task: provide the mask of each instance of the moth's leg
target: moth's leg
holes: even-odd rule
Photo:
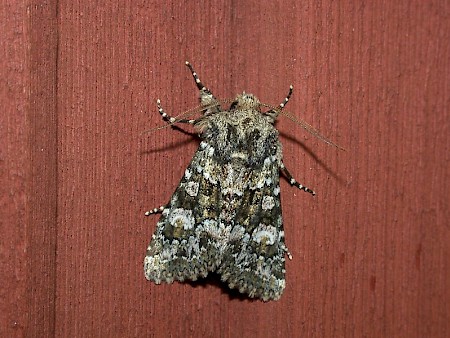
[[[289,251],[286,245],[284,245],[283,248],[284,251],[287,256],[288,256],[289,260],[292,260],[293,259],[292,255]]]
[[[186,60],[186,65],[190,70],[193,77],[195,81],[196,85],[200,92],[200,101],[202,106],[205,107],[204,114],[216,113],[222,110],[218,101],[208,88],[202,83],[197,74],[190,63]]]
[[[304,186],[295,180],[291,174],[286,167],[285,167],[283,162],[282,161],[280,168],[283,173],[287,178],[288,179],[290,184],[297,187],[298,188],[312,194],[313,195],[315,195],[315,192],[312,190]]]
[[[159,99],[157,101],[158,110],[163,119],[164,120],[170,124],[179,123],[185,123],[194,125],[193,124],[197,121],[193,119],[191,120],[185,119],[181,119],[177,120],[176,118],[170,116],[165,112],[161,106],[161,103]]]
[[[279,109],[272,109],[264,113],[264,114],[269,116],[273,118],[274,121],[278,116],[281,111],[285,106],[288,102],[293,92],[293,87],[294,86],[290,85],[289,91],[287,96],[285,97],[284,101],[280,104],[279,105]]]
[[[288,102],[293,92],[293,87],[294,86],[290,85],[289,91],[287,96],[285,98],[283,102],[279,105],[281,110],[282,109],[283,109]]]
[[[149,216],[154,214],[161,213],[167,208],[167,205],[163,205],[163,206],[158,207],[160,208],[155,208],[151,210],[145,212],[145,216]]]

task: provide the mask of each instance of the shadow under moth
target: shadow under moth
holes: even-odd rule
[[[237,95],[228,108],[223,110],[222,105],[231,101],[216,99],[208,88],[203,85],[190,63],[186,62],[200,92],[200,118],[188,119],[168,116],[157,100],[159,113],[169,126],[179,123],[185,123],[193,126],[202,140],[168,204],[147,212],[147,216],[157,213],[162,213],[147,250],[144,265],[145,278],[156,283],[191,280],[206,277],[209,272],[216,272],[229,287],[238,289],[241,293],[266,301],[279,299],[285,287],[285,256],[291,257],[285,244],[281,208],[279,178],[281,173],[287,178],[290,184],[313,195],[314,191],[297,182],[283,164],[279,132],[273,125],[281,113],[327,143],[339,147],[319,134],[313,127],[283,111],[292,93],[292,86],[283,102],[277,107],[262,104],[254,95],[245,93]],[[262,112],[263,106],[269,110]]]

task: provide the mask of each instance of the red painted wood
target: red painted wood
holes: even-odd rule
[[[449,253],[450,249],[448,194],[450,29],[448,1],[332,2],[210,2],[203,5],[140,1],[126,1],[97,5],[88,0],[10,5],[1,10],[4,35],[1,63],[3,85],[2,144],[2,273],[1,336],[163,336],[358,337],[444,337],[450,335]],[[319,141],[285,118],[278,122],[286,165],[298,180],[318,192],[314,198],[281,182],[286,240],[294,259],[287,263],[287,287],[280,301],[265,303],[238,297],[217,283],[154,285],[143,278],[142,259],[158,218],[143,218],[144,211],[167,202],[199,142],[194,137],[169,129],[145,134],[141,132],[162,124],[154,102],[160,97],[166,110],[174,115],[197,105],[197,92],[184,62],[188,58],[202,78],[218,97],[227,98],[246,90],[268,104],[279,104],[292,83],[295,93],[286,108],[347,149],[343,153]]]
[[[28,296],[28,326],[25,334],[44,337],[53,335],[55,330],[56,302],[55,297],[58,279],[56,273],[57,240],[58,228],[58,155],[58,130],[57,83],[58,23],[56,1],[50,1],[37,4],[29,4],[26,10],[29,14],[30,64],[30,77],[29,118],[30,128],[29,135],[30,147],[31,181],[29,193],[29,202],[30,224],[27,235],[28,249],[27,254],[28,282],[27,286]]]
[[[56,96],[57,14],[55,1],[31,4],[8,1],[1,9],[2,44],[1,53],[2,106],[1,123],[2,136],[1,159],[1,259],[2,285],[0,289],[1,298],[0,333],[2,337],[22,336],[26,335],[44,337],[54,334],[55,326],[56,260],[57,204],[57,135]]]
[[[27,323],[26,316],[27,304],[26,300],[27,280],[26,266],[27,262],[27,229],[29,222],[27,195],[27,187],[30,179],[29,170],[28,127],[27,114],[28,102],[26,89],[30,83],[26,73],[27,65],[27,38],[23,31],[22,22],[26,21],[25,17],[24,6],[18,6],[8,0],[0,8],[0,33],[1,37],[0,54],[0,99],[1,103],[0,124],[1,145],[0,152],[0,269],[1,273],[0,296],[0,336],[22,335]]]

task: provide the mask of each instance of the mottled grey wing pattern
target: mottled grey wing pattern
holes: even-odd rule
[[[287,250],[285,246],[281,212],[279,180],[279,169],[276,162],[267,163],[263,168],[249,169],[249,177],[238,207],[234,221],[232,232],[222,256],[221,264],[218,271],[231,288],[237,288],[241,292],[264,300],[277,299],[281,296],[285,286],[285,254]]]
[[[220,255],[214,250],[213,239],[205,233],[205,228],[213,227],[211,220],[217,219],[220,211],[220,195],[219,186],[211,184],[204,175],[203,168],[210,165],[210,157],[206,155],[205,148],[199,147],[187,169],[181,181],[164,210],[160,219],[157,224],[157,228],[147,249],[147,253],[144,262],[144,270],[146,278],[156,283],[189,280],[193,280],[206,276],[208,272],[216,269],[219,263]]]
[[[237,160],[228,163],[220,164],[213,156],[213,149],[207,142],[203,141],[185,172],[184,176],[158,222],[156,231],[147,250],[144,266],[146,278],[157,283],[198,279],[207,275],[208,271],[217,271],[230,287],[236,288],[252,297],[257,297],[266,300],[279,298],[284,288],[284,255],[286,250],[282,228],[278,165],[275,157],[267,160],[262,168],[250,168]]]

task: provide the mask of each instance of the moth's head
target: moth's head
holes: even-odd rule
[[[230,110],[236,109],[237,110],[260,110],[260,106],[261,104],[259,100],[252,94],[249,94],[244,92],[243,94],[239,94],[235,99],[231,105]]]

